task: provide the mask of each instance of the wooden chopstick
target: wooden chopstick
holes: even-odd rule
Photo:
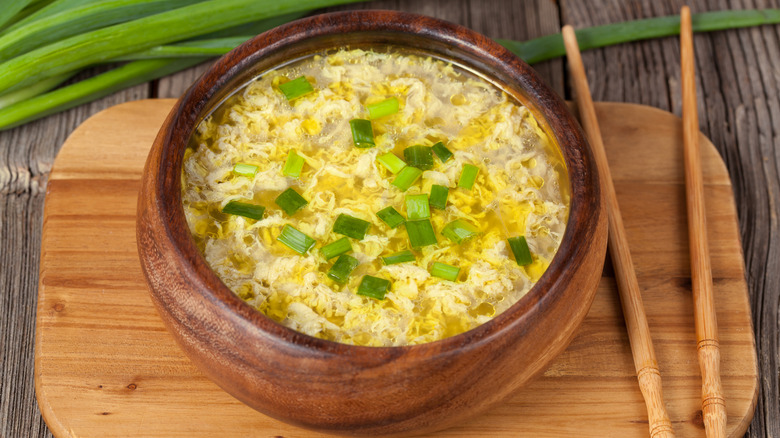
[[[609,230],[608,246],[616,274],[619,292],[639,385],[647,407],[649,423],[649,432],[651,437],[674,437],[672,426],[663,401],[661,377],[654,351],[643,303],[639,288],[607,159],[604,146],[575,33],[572,27],[568,25],[563,27],[562,32],[582,123],[591,145],[600,176],[602,189],[606,194],[608,214]]]
[[[702,377],[702,413],[707,437],[725,438],[727,417],[720,376],[720,352],[712,286],[712,276],[708,245],[699,139],[698,117],[695,81],[695,65],[690,7],[684,6],[681,11],[680,45],[681,57],[682,103],[685,172],[692,285],[698,356]]]

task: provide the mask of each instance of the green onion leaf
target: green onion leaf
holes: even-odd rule
[[[371,225],[370,222],[344,214],[340,214],[335,221],[333,228],[333,232],[351,237],[358,240],[362,240],[369,229]]]
[[[479,233],[476,227],[470,223],[462,219],[458,219],[449,223],[442,229],[441,234],[458,244],[459,244],[475,236]]]
[[[431,275],[440,278],[451,281],[456,281],[460,271],[460,268],[446,264],[438,262],[434,262],[430,270]]]
[[[406,191],[422,174],[424,172],[416,167],[406,166],[401,170],[391,184],[398,188],[402,191]]]
[[[409,166],[411,166],[425,170],[429,170],[433,168],[433,156],[431,147],[417,145],[406,148],[404,151],[404,157]]]
[[[445,210],[447,201],[449,188],[439,185],[432,185],[430,193],[429,202],[430,206],[438,209]]]
[[[279,85],[279,88],[288,100],[291,101],[297,98],[313,92],[315,90],[304,76],[300,76],[300,77]]]
[[[397,227],[405,222],[405,220],[401,214],[391,206],[390,206],[383,209],[375,214],[392,229]]]
[[[299,178],[303,167],[305,162],[304,158],[298,155],[295,150],[291,149],[288,154],[288,156],[283,169],[283,175],[294,178]]]
[[[300,231],[288,224],[283,227],[281,234],[277,238],[277,240],[284,244],[299,254],[303,255],[314,246],[316,240]]]
[[[432,146],[432,150],[437,156],[441,161],[443,163],[450,159],[454,155],[449,149],[444,146],[443,142],[438,142]]]
[[[291,216],[306,205],[308,204],[308,201],[292,188],[289,188],[283,192],[276,198],[275,202],[287,215]]]
[[[346,254],[342,254],[336,261],[328,272],[326,276],[337,282],[342,284],[346,283],[351,272],[358,266],[359,262],[356,258]]]
[[[362,279],[357,291],[357,294],[374,298],[380,300],[384,299],[386,293],[391,283],[386,279],[365,275]]]
[[[242,163],[238,163],[234,165],[233,172],[235,174],[252,178],[256,175],[259,169],[258,165],[254,165]]]
[[[403,169],[406,165],[406,163],[391,152],[381,155],[377,156],[377,161],[389,170],[391,173],[396,174]]]
[[[350,124],[354,145],[359,148],[370,148],[375,146],[374,136],[372,126],[370,120],[360,119],[354,119],[349,122]]]
[[[332,258],[346,253],[352,251],[352,248],[349,240],[347,237],[343,237],[321,248],[321,253],[327,261]]]
[[[469,190],[472,188],[480,168],[471,164],[464,164],[458,185],[460,187]]]
[[[414,262],[416,259],[413,253],[409,250],[405,250],[390,255],[381,257],[385,265],[390,265],[402,263],[407,262]]]
[[[252,219],[258,220],[262,219],[265,209],[266,208],[263,206],[236,201],[231,201],[222,208],[222,213],[246,217]]]
[[[420,194],[418,195],[407,195],[405,200],[407,216],[409,220],[429,219],[431,216],[427,194]]]
[[[372,120],[383,117],[389,115],[397,113],[399,109],[399,103],[396,97],[392,97],[382,101],[374,104],[366,105],[369,113],[369,118]]]
[[[429,219],[423,219],[425,220],[409,221],[406,222],[406,228],[410,243],[413,248],[419,248],[431,245],[435,245],[437,241],[433,227]]]
[[[525,236],[519,236],[517,237],[513,237],[508,239],[509,244],[518,265],[523,266],[531,264],[533,261]]]

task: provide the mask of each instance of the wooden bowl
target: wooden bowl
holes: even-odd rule
[[[529,66],[494,41],[466,28],[429,17],[391,11],[350,11],[315,16],[284,25],[254,38],[217,61],[177,103],[160,130],[147,161],[138,203],[137,240],[142,267],[154,302],[166,326],[193,362],[224,390],[259,411],[286,422],[331,433],[373,435],[420,433],[444,428],[499,403],[540,372],[566,348],[591,305],[600,278],[606,250],[606,214],[594,162],[582,132],[560,98],[546,86]],[[388,44],[449,59],[483,74],[530,107],[560,147],[571,179],[571,211],[563,241],[548,270],[524,298],[489,322],[460,335],[421,345],[385,348],[352,346],[314,338],[280,325],[249,306],[228,289],[206,263],[190,235],[183,212],[181,190],[183,155],[191,134],[205,114],[239,86],[263,70],[331,47],[384,47]]]

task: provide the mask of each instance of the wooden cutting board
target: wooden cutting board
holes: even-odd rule
[[[103,111],[82,124],[65,143],[54,164],[48,185],[42,243],[35,354],[35,383],[38,402],[45,421],[56,436],[186,437],[259,436],[310,437],[318,434],[281,423],[244,406],[202,375],[188,360],[165,329],[148,296],[136,252],[135,227],[136,196],[145,159],[153,139],[174,100],[133,101]],[[685,211],[680,119],[659,109],[629,104],[599,103],[597,109],[663,378],[665,400],[677,437],[704,437],[700,408],[700,377],[696,354]],[[591,310],[571,345],[542,376],[495,410],[442,432],[437,436],[620,437],[648,437],[646,410],[637,384],[612,270],[607,267]],[[751,422],[757,395],[757,372],[755,347],[735,208],[727,170],[710,141],[702,139],[707,215],[722,356],[722,377],[727,403],[729,437],[741,436]]]

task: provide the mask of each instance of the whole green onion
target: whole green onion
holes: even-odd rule
[[[405,199],[406,209],[408,220],[413,220],[428,219],[431,217],[428,198],[427,194],[420,194],[416,195],[407,195]]]
[[[369,229],[371,225],[370,222],[345,214],[340,214],[335,221],[333,228],[333,232],[347,236],[358,240],[362,240]]]
[[[507,239],[517,264],[521,266],[530,265],[533,261],[533,259],[525,237],[523,236],[518,236]]]
[[[440,278],[451,281],[456,281],[460,271],[460,268],[443,263],[438,262],[434,262],[430,270],[431,275]]]
[[[282,172],[284,176],[295,178],[299,178],[301,174],[305,161],[303,157],[299,156],[295,150],[291,149],[289,153]]]
[[[438,142],[431,147],[432,150],[437,156],[441,161],[443,163],[450,159],[454,155],[449,149],[444,146],[443,142]]]
[[[406,222],[401,214],[391,206],[390,206],[383,209],[375,214],[392,229]]]
[[[424,170],[429,170],[433,168],[433,159],[431,147],[416,145],[406,148],[404,151],[404,157],[408,165]]]
[[[232,172],[237,175],[252,178],[256,175],[259,169],[257,165],[248,164],[244,163],[236,163],[233,168]]]
[[[7,27],[3,29],[3,32],[8,32],[36,21],[72,9],[77,8],[83,5],[91,3],[96,0],[54,0],[47,3],[50,0],[42,1],[33,0],[30,5],[17,14],[9,23]]]
[[[347,237],[343,237],[322,247],[320,251],[324,258],[328,260],[332,258],[346,253],[352,251],[352,247],[350,242]]]
[[[13,17],[33,1],[31,0],[6,0],[0,9],[0,27],[1,27],[13,19]]]
[[[415,167],[410,166],[406,166],[398,173],[396,177],[391,184],[395,186],[401,190],[401,191],[405,191],[422,175],[423,171]]]
[[[472,189],[478,173],[480,168],[471,164],[464,164],[458,185],[459,187],[464,188],[468,190]]]
[[[403,169],[406,165],[406,163],[391,152],[377,156],[377,161],[389,170],[391,173],[396,174]]]
[[[265,210],[264,206],[236,201],[231,201],[222,208],[222,212],[226,214],[236,215],[258,220],[262,219]]]
[[[479,232],[475,226],[468,222],[462,219],[457,219],[447,224],[442,230],[441,234],[458,244],[459,244],[479,234]]]
[[[349,276],[355,268],[359,265],[359,261],[355,258],[346,254],[342,254],[336,261],[327,274],[328,277],[337,282],[342,284],[347,283]]]
[[[375,146],[374,134],[370,120],[362,119],[353,119],[349,122],[350,124],[354,145],[359,148],[370,148]]]
[[[399,103],[396,97],[392,97],[385,100],[371,105],[367,105],[367,109],[369,113],[369,119],[374,120],[385,116],[394,114],[398,112],[399,108]]]
[[[316,240],[300,231],[288,224],[283,227],[281,234],[277,238],[277,240],[284,244],[299,254],[304,255],[316,242]]]
[[[407,221],[406,224],[406,228],[410,244],[414,249],[437,244],[437,241],[433,227],[429,219],[423,219],[425,220]]]
[[[292,216],[299,210],[309,203],[308,201],[292,188],[288,188],[279,195],[275,200],[275,202],[287,215]]]
[[[446,204],[447,202],[449,189],[447,187],[439,185],[432,185],[430,193],[429,202],[430,206],[438,209],[442,210],[446,209]]]
[[[374,298],[380,300],[384,299],[386,293],[390,285],[389,280],[368,275],[365,275],[362,279],[357,291],[357,294]]]
[[[291,101],[307,94],[312,93],[314,89],[305,76],[301,76],[279,85],[279,88],[285,96],[288,101]]]
[[[381,257],[385,265],[390,265],[408,262],[414,262],[416,259],[413,253],[409,250],[405,250],[390,255]]]

